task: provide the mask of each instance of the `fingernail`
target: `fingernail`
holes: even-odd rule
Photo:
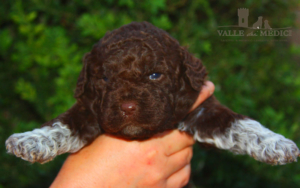
[[[190,169],[191,168],[190,164],[188,164],[183,168]]]

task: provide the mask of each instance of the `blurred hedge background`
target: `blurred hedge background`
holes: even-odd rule
[[[217,32],[218,26],[227,25],[237,25],[238,20],[237,13],[237,8],[249,8],[250,12],[249,21],[249,26],[256,22],[258,16],[263,16],[273,28],[291,27],[297,28],[296,12],[300,10],[298,0],[285,1],[281,0],[248,0],[231,3],[227,1],[205,0],[151,0],[147,1],[131,0],[104,0],[100,1],[84,0],[42,0],[26,0],[0,1],[0,152],[0,188],[25,188],[48,187],[56,175],[65,159],[66,155],[58,157],[53,161],[43,165],[29,163],[10,155],[6,154],[4,144],[7,137],[14,132],[21,132],[30,130],[55,117],[70,107],[75,102],[72,96],[80,69],[82,56],[91,49],[92,45],[104,35],[108,30],[112,30],[132,21],[148,21],[161,28],[166,30],[182,44],[189,46],[190,51],[203,60],[209,71],[210,78],[216,85],[216,94],[220,101],[234,110],[259,120],[269,128],[295,141],[300,147],[300,55],[300,46],[296,44],[297,36],[288,37],[288,42],[272,41],[275,37],[267,37],[270,41],[252,42],[222,42],[221,39],[232,39],[232,37],[220,37]],[[249,188],[258,187],[269,188],[290,187],[300,187],[300,162],[282,166],[272,166],[260,163],[247,156],[237,156],[225,151],[206,150],[195,146],[193,162],[193,174],[191,180],[195,187]]]

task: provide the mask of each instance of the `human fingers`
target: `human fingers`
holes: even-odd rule
[[[210,81],[206,81],[202,87],[201,91],[200,92],[198,97],[190,110],[190,112],[194,110],[196,108],[204,101],[212,95],[215,89],[215,88],[214,84]]]
[[[173,130],[169,132],[168,132],[161,138],[160,142],[164,148],[164,154],[167,156],[169,156],[187,147],[192,146],[195,142],[192,136],[184,132],[177,130]]]
[[[191,160],[193,155],[193,150],[192,146],[189,147],[185,148],[176,153],[173,154],[167,157],[167,160],[165,166],[169,168],[166,168],[165,171],[166,177],[168,177],[175,173],[190,163]]]
[[[190,164],[188,164],[168,178],[166,183],[166,187],[169,188],[181,188],[186,185],[188,184],[191,172],[191,168]]]

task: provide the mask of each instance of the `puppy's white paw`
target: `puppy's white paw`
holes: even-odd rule
[[[25,160],[33,163],[35,162],[44,163],[53,159],[56,155],[57,148],[57,144],[55,144],[53,140],[51,140],[47,137],[41,134],[37,134],[37,128],[36,130],[29,132],[14,134],[9,137],[6,141],[6,148],[8,152],[13,154]]]
[[[299,155],[299,150],[296,144],[292,141],[279,134],[277,134],[264,127],[258,122],[250,119],[244,120],[239,120],[234,123],[230,131],[231,133],[231,139],[236,141],[235,146],[231,149],[237,153],[247,153],[253,157],[257,160],[267,163],[275,165],[280,164],[284,164],[292,162],[296,162]]]
[[[47,162],[51,160],[56,156],[63,153],[70,152],[75,152],[82,148],[87,142],[82,141],[78,136],[72,135],[71,130],[65,125],[59,122],[55,122],[52,126],[46,126],[39,129],[35,129],[32,131],[21,133],[11,135],[6,141],[6,148],[8,152],[13,154],[25,160],[33,163],[36,162],[43,163]]]
[[[298,148],[296,144],[292,141],[283,137],[284,136],[280,135],[274,133],[273,137],[267,138],[259,144],[261,148],[257,153],[253,152],[252,155],[255,159],[271,164],[276,165],[280,165],[293,162],[296,162],[298,157],[300,153]]]

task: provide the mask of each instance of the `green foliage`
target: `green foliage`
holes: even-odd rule
[[[274,37],[269,37],[270,41],[253,42],[222,42],[221,39],[237,39],[228,37],[223,38],[218,35],[218,26],[227,25],[237,25],[237,8],[250,8],[249,23],[254,23],[259,15],[268,19],[271,26],[275,28],[282,27],[295,27],[295,17],[292,10],[299,5],[296,0],[289,1],[271,0],[261,1],[257,0],[239,1],[240,2],[197,0],[190,1],[182,0],[148,0],[144,1],[132,0],[115,0],[95,1],[89,0],[43,1],[33,0],[25,1],[1,1],[0,12],[0,144],[0,160],[0,188],[13,187],[47,187],[54,178],[63,162],[65,156],[56,158],[53,162],[43,165],[36,164],[30,165],[26,162],[5,153],[4,143],[6,138],[14,132],[22,132],[30,130],[55,117],[71,107],[74,102],[73,94],[78,76],[82,66],[81,59],[105,33],[133,21],[148,21],[167,31],[183,45],[188,47],[197,57],[201,58],[209,71],[209,77],[216,85],[216,95],[221,102],[238,112],[259,120],[269,128],[284,135],[300,144],[300,73],[299,61],[300,47],[289,42],[281,42],[271,41]],[[193,162],[193,175],[191,180],[196,187],[228,187],[232,188],[249,187],[300,187],[300,165],[296,163],[283,166],[274,167],[257,162],[247,156],[235,156],[227,152],[213,151],[195,147]]]

